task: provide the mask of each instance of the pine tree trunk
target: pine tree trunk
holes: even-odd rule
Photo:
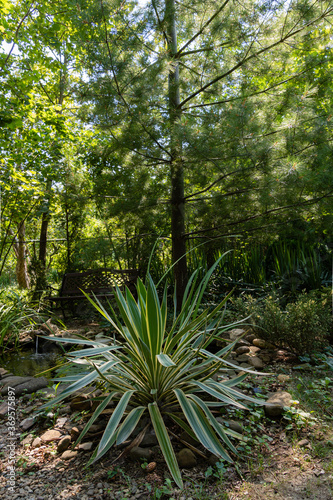
[[[166,0],[166,6],[165,17],[167,29],[168,49],[170,57],[173,61],[172,69],[170,70],[168,82],[169,116],[170,126],[170,141],[171,163],[170,171],[171,189],[171,223],[172,245],[172,259],[174,264],[174,274],[177,290],[177,301],[178,307],[180,307],[187,281],[187,268],[186,249],[185,226],[184,176],[184,172],[182,158],[182,146],[175,133],[175,125],[180,119],[181,115],[179,89],[179,65],[176,57],[177,51],[177,35],[175,17],[175,0]]]

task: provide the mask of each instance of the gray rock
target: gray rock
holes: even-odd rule
[[[22,395],[24,393],[30,394],[44,388],[48,386],[48,380],[44,377],[39,377],[35,378],[31,378],[15,386],[15,395],[18,396]],[[6,385],[2,390],[1,394],[3,390],[5,390]],[[6,384],[7,386],[7,381]]]
[[[158,444],[158,441],[156,436],[154,432],[148,432],[150,433],[146,433],[143,439],[140,444],[140,446],[144,448],[146,447],[150,447],[154,446]]]
[[[0,405],[0,419],[5,419],[7,415],[9,409],[8,402],[5,402]]]
[[[262,360],[259,357],[255,356],[250,356],[248,360],[248,361],[253,367],[257,369],[261,369],[264,368],[264,364]]]
[[[241,355],[237,357],[237,361],[240,363],[247,362],[249,361],[249,357],[251,357],[247,354],[241,354]]]
[[[260,347],[254,346],[250,346],[250,352],[253,354],[259,353],[261,351]]]
[[[8,387],[15,387],[26,382],[30,381],[33,377],[12,376],[9,376],[4,379],[0,379],[0,385],[2,385],[1,394],[4,395],[8,392]]]
[[[245,333],[245,331],[244,329],[240,329],[236,328],[229,331],[230,340],[233,341],[237,340],[240,337]]]
[[[31,448],[37,448],[41,446],[42,445],[42,441],[40,437],[36,437],[33,441],[31,446],[33,447]]]
[[[152,458],[153,454],[152,450],[151,450],[147,448],[137,447],[133,447],[130,452],[129,454],[132,459],[139,460],[142,458],[142,459],[149,460]]]
[[[249,333],[251,334],[247,334],[244,338],[246,338],[244,339],[251,343],[253,342],[253,340],[257,338],[255,334]]]
[[[270,396],[265,405],[265,412],[268,417],[275,418],[281,416],[284,410],[284,407],[289,407],[292,400],[292,396],[287,392],[283,391],[279,391],[274,394]]]
[[[78,445],[78,449],[84,451],[89,451],[91,450],[93,446],[93,442],[86,442]]]
[[[65,460],[69,460],[76,457],[78,453],[77,451],[67,450],[61,455],[61,459]]]
[[[240,355],[245,354],[250,352],[250,347],[248,346],[245,345],[238,347],[236,350],[237,355]]]
[[[76,427],[72,427],[70,431],[70,435],[73,441],[74,441],[78,438],[80,434],[80,430]]]
[[[266,346],[266,342],[265,340],[256,338],[252,342],[253,345],[260,348],[265,348]]]
[[[5,369],[1,367],[0,368],[0,379],[2,379],[9,376],[10,376],[14,375],[12,374],[8,371]]]
[[[188,448],[184,448],[176,455],[179,466],[183,468],[192,468],[196,466],[197,465],[197,461],[195,456],[193,452]]]
[[[34,440],[34,436],[31,434],[29,434],[21,441],[21,445],[25,446],[29,445],[30,446],[32,444]]]
[[[43,442],[48,443],[53,441],[58,440],[61,438],[61,432],[57,430],[51,429],[47,431],[41,436],[40,436]]]
[[[230,429],[240,434],[244,433],[243,432],[243,425],[238,422],[232,420],[228,420],[227,422]]]
[[[22,429],[22,431],[25,431],[32,427],[35,423],[36,421],[35,417],[30,417],[21,421],[20,426]]]
[[[69,435],[67,435],[60,439],[57,446],[57,451],[58,453],[62,453],[69,448],[69,447],[71,443],[71,436]]]
[[[249,347],[251,344],[247,340],[241,339],[236,343],[236,352],[239,347]]]

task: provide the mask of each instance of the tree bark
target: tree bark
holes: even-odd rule
[[[176,21],[175,0],[166,0],[165,21],[169,55],[172,63],[168,79],[168,91],[170,134],[170,147],[171,159],[170,170],[171,192],[171,224],[172,246],[172,259],[174,266],[174,275],[177,293],[177,306],[179,309],[183,297],[187,281],[186,237],[185,236],[185,207],[184,184],[184,171],[182,157],[182,145],[180,139],[176,137],[175,127],[181,116],[179,85],[179,67],[177,55],[177,38]]]
[[[25,224],[23,220],[18,226],[17,239],[14,245],[14,250],[17,258],[16,271],[16,275],[19,287],[27,290],[30,286],[30,279],[28,271],[28,254],[26,245],[25,240]]]

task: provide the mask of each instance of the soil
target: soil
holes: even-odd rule
[[[237,465],[224,465],[222,472],[208,463],[211,458],[197,457],[197,465],[190,469],[182,469],[184,489],[180,490],[174,486],[158,447],[153,447],[151,472],[146,472],[142,466],[148,464],[126,457],[119,460],[119,450],[111,451],[100,461],[86,469],[84,467],[92,452],[79,451],[75,457],[65,461],[57,451],[55,442],[45,443],[36,448],[22,444],[22,439],[30,433],[39,436],[48,429],[64,426],[80,426],[83,422],[82,413],[70,411],[69,405],[41,420],[25,433],[20,432],[19,424],[33,413],[42,402],[42,395],[34,394],[20,397],[16,407],[16,440],[10,440],[7,420],[0,421],[0,448],[1,460],[0,498],[4,500],[15,499],[30,500],[71,499],[85,500],[96,499],[151,499],[155,498],[184,500],[207,499],[236,500],[240,499],[287,500],[319,499],[328,500],[333,499],[333,443],[332,414],[321,414],[320,406],[312,427],[307,425],[286,429],[287,422],[282,419],[273,421],[262,417],[252,433],[264,434],[269,437],[258,442],[237,461]],[[276,373],[290,373],[292,382],[295,372],[292,366],[280,360],[269,367]],[[267,391],[274,389],[290,390],[290,381],[280,384],[270,382]],[[11,472],[10,444],[15,443],[15,471]],[[91,323],[83,329],[96,333],[101,330],[100,325]],[[82,333],[82,325],[74,324],[69,330],[73,333]],[[10,490],[10,473],[15,481],[14,489]],[[93,450],[101,433],[95,433]],[[175,449],[183,446],[174,441]]]

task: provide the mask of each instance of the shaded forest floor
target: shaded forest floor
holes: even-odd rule
[[[93,499],[173,499],[182,500],[209,499],[236,500],[241,499],[294,500],[313,499],[328,500],[333,498],[333,397],[332,369],[328,363],[312,365],[308,363],[278,361],[265,367],[265,371],[272,371],[272,377],[251,376],[243,388],[251,392],[255,387],[265,397],[276,390],[288,391],[298,403],[279,420],[269,420],[260,407],[250,412],[234,412],[229,415],[242,425],[244,435],[248,437],[248,443],[240,453],[241,457],[234,466],[226,463],[217,465],[199,457],[195,467],[182,470],[185,488],[181,491],[174,487],[158,447],[154,447],[152,460],[157,467],[148,474],[144,469],[148,460],[135,460],[128,457],[121,461],[114,461],[119,455],[119,450],[110,452],[100,461],[87,469],[83,469],[91,453],[82,451],[72,458],[65,460],[59,455],[55,441],[36,447],[31,447],[31,440],[48,430],[68,425],[80,427],[86,420],[85,412],[71,410],[68,403],[60,406],[25,432],[20,429],[19,423],[26,419],[53,393],[49,396],[43,391],[22,396],[17,400],[16,417],[20,442],[16,444],[15,492],[8,491],[8,430],[6,420],[0,421],[0,446],[1,460],[0,499],[46,500],[55,498],[88,500]],[[94,449],[101,434],[91,437]],[[285,375],[284,382],[277,382],[277,374]],[[95,323],[88,327],[97,333],[99,328]],[[73,324],[71,332],[77,332]]]

